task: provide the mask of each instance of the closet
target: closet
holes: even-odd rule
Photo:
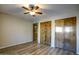
[[[56,28],[55,33],[55,46],[59,48],[61,48],[75,52],[76,52],[76,17],[69,17],[71,18],[67,18],[58,20],[55,21],[55,30]]]
[[[40,43],[43,44],[50,45],[51,43],[51,21],[46,21],[48,22],[41,22],[40,25]]]

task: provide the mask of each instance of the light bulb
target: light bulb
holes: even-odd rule
[[[30,12],[31,15],[35,15],[35,12]]]

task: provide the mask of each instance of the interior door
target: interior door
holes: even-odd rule
[[[64,49],[66,49],[71,50],[75,52],[76,50],[76,17],[70,17],[72,18],[68,18],[64,20],[64,33],[65,31],[64,36]]]
[[[49,22],[41,22],[40,25],[40,40],[41,44],[43,44],[50,45],[51,43],[51,21],[47,21]]]
[[[64,39],[64,29],[63,31],[64,27],[64,20],[60,19],[62,20],[56,20],[55,23],[55,46],[60,48],[64,48],[63,47],[64,43],[63,45]]]
[[[46,31],[45,22],[41,22],[40,25],[40,42],[41,44],[45,44],[46,38]]]
[[[33,25],[33,42],[37,42],[38,32],[38,25],[39,24],[35,23]]]
[[[46,44],[49,45],[51,44],[51,21],[47,21],[49,22],[46,22],[45,27],[46,25]]]

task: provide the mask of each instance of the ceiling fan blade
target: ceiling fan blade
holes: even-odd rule
[[[23,6],[22,8],[24,8],[24,9],[29,11],[29,9]]]
[[[35,17],[35,15],[32,16]]]
[[[39,9],[39,7],[37,6],[35,6],[35,10]]]
[[[27,12],[23,14],[28,14],[30,12]]]
[[[34,12],[38,14],[44,14],[41,12]]]

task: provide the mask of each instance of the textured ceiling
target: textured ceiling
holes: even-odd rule
[[[79,9],[79,5],[71,5],[59,4],[61,5],[55,4],[42,4],[40,5],[39,5],[41,9],[41,10],[43,13],[43,15],[37,16],[36,17],[36,18],[43,17],[47,17],[48,15],[52,16],[50,15],[54,16],[58,14],[61,14],[65,12],[71,12],[71,10],[75,11],[74,10],[78,11]],[[8,14],[17,16],[30,21],[33,21],[35,18],[28,14],[27,15],[23,14],[25,11],[26,10],[22,9],[22,5],[18,4],[0,4],[0,12],[7,13]]]

